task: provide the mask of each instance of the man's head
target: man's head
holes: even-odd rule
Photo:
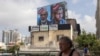
[[[43,20],[47,20],[47,18],[48,14],[46,9],[42,8],[39,10],[39,13],[42,21]]]
[[[59,41],[59,46],[61,51],[63,52],[70,49],[73,45],[72,46],[72,41],[68,38],[70,37],[64,36],[60,38]]]

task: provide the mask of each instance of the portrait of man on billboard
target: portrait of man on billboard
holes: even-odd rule
[[[50,13],[51,13],[50,6],[46,6],[44,7],[38,8],[38,15],[37,24],[40,25],[49,25],[50,23],[50,16],[51,18]]]
[[[66,24],[65,15],[65,5],[61,3],[57,3],[51,6],[52,13],[51,22],[53,24]]]

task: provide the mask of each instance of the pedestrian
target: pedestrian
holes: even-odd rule
[[[89,49],[88,50],[88,45],[85,45],[84,48],[84,56],[90,56]]]
[[[60,53],[59,52],[58,56],[80,56],[79,52],[75,49],[71,47],[73,47],[72,41],[68,38],[70,37],[64,36],[63,36],[59,39],[59,43]]]

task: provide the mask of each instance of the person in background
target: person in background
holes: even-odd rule
[[[84,48],[84,56],[90,56],[89,49],[88,50],[88,45],[85,45]]]
[[[58,56],[80,56],[79,52],[73,48],[72,49],[73,46],[72,41],[68,38],[70,37],[64,36],[59,39],[59,43],[60,53],[59,52]]]
[[[63,6],[60,5],[60,4],[56,4],[52,6],[52,22],[51,20],[52,24],[66,24],[66,21],[64,15],[64,10]]]
[[[48,13],[46,9],[45,8],[41,8],[38,12],[38,13],[40,16],[39,20],[38,21],[38,25],[48,25],[50,23],[47,18],[48,17]]]

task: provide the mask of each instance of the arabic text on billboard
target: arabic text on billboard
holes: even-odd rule
[[[34,32],[35,31],[39,31],[39,26],[32,26],[32,30],[30,30]]]
[[[48,31],[48,25],[41,25],[40,27],[40,31]]]
[[[58,25],[56,24],[52,24],[54,25],[49,25],[49,30],[58,30]]]

